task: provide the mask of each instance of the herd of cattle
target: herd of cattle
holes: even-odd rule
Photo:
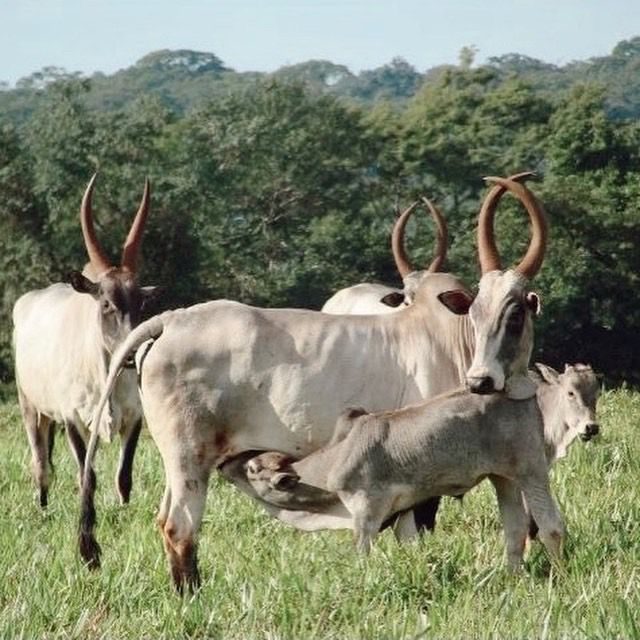
[[[93,176],[82,199],[80,217],[89,263],[63,283],[24,294],[15,304],[13,315],[16,382],[41,506],[47,506],[55,423],[63,426],[79,469],[81,489],[80,554],[91,569],[100,566],[100,548],[95,537],[95,479],[93,460],[99,438],[109,441],[119,433],[122,448],[115,482],[122,502],[130,500],[132,465],[143,417],[162,458],[167,483],[157,516],[173,580],[179,590],[199,585],[196,551],[210,474],[214,468],[280,520],[302,530],[351,528],[359,550],[368,551],[377,532],[390,525],[400,540],[434,526],[440,495],[460,496],[488,477],[495,489],[504,528],[509,567],[520,567],[527,537],[537,535],[554,560],[560,556],[565,528],[549,488],[549,467],[578,436],[587,441],[600,430],[594,417],[599,385],[589,365],[568,365],[562,374],[543,364],[528,368],[533,345],[533,319],[540,311],[540,300],[529,284],[542,265],[547,241],[547,223],[541,204],[525,184],[531,173],[492,179],[478,218],[477,250],[482,273],[476,296],[454,275],[441,272],[447,249],[447,225],[437,208],[426,198],[413,204],[396,220],[391,246],[404,288],[362,283],[337,292],[321,311],[258,308],[223,299],[165,312],[141,322],[144,306],[156,291],[137,282],[137,262],[150,199],[148,182],[117,267],[110,262],[96,238],[92,213]],[[499,201],[507,192],[518,199],[528,213],[532,232],[527,252],[515,269],[503,270],[492,225]],[[436,256],[426,270],[413,269],[403,248],[406,221],[421,203],[429,210],[437,226]]]

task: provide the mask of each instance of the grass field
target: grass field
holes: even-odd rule
[[[90,575],[76,558],[75,531],[78,510],[75,469],[63,435],[59,434],[54,458],[56,473],[46,514],[38,508],[30,476],[28,447],[15,403],[0,404],[0,515],[0,637],[75,638],[300,638],[539,637],[640,638],[640,394],[624,390],[606,392],[599,403],[600,437],[591,443],[575,442],[569,456],[555,467],[552,483],[569,531],[566,563],[560,573],[551,570],[539,543],[531,547],[523,574],[514,577],[505,571],[503,539],[491,486],[484,484],[466,497],[463,504],[446,499],[436,533],[402,547],[385,531],[368,559],[355,555],[348,532],[299,533],[269,518],[244,497],[218,479],[212,480],[202,533],[199,560],[204,585],[196,597],[179,599],[171,586],[154,518],[164,485],[159,455],[147,434],[142,438],[136,463],[132,503],[123,509],[117,503],[112,481],[118,446],[104,446],[99,453],[98,536],[103,548],[103,570]]]

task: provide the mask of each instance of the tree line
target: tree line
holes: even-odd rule
[[[0,377],[12,380],[11,308],[20,293],[58,281],[87,262],[77,215],[82,194],[92,172],[100,171],[94,197],[95,218],[101,242],[114,258],[138,204],[146,175],[152,183],[151,211],[143,244],[142,284],[160,284],[165,291],[160,304],[167,308],[222,297],[260,305],[317,308],[338,288],[365,280],[399,284],[388,244],[395,213],[423,193],[438,204],[449,222],[450,242],[447,267],[474,286],[478,279],[474,232],[477,213],[486,188],[481,177],[535,170],[540,178],[532,187],[549,214],[551,233],[547,259],[535,283],[542,296],[543,312],[537,324],[535,357],[552,365],[580,361],[589,362],[615,382],[640,383],[638,279],[640,271],[640,127],[637,122],[611,119],[603,88],[586,83],[552,99],[516,75],[497,73],[494,68],[448,68],[401,105],[385,101],[367,107],[346,102],[298,81],[257,78],[184,114],[167,107],[159,98],[145,94],[118,110],[93,109],[86,100],[92,81],[68,76],[46,86],[34,111],[20,125],[7,122],[0,127]],[[496,230],[505,263],[518,259],[526,247],[529,230],[524,215],[509,198],[503,198]],[[429,261],[433,245],[432,225],[418,214],[407,232],[408,249],[417,266]]]
[[[471,69],[478,49],[470,45],[460,50],[458,65],[444,64],[420,72],[400,56],[377,68],[354,73],[346,66],[326,60],[312,60],[282,67],[271,73],[251,72],[236,72],[213,53],[188,50],[160,50],[149,53],[132,65],[109,75],[99,72],[92,74],[82,102],[89,108],[104,111],[118,110],[131,105],[142,92],[156,95],[163,105],[178,115],[182,115],[200,107],[208,101],[245,88],[262,79],[274,79],[280,82],[303,82],[312,92],[331,95],[367,107],[384,99],[402,106],[426,86],[436,84],[444,74],[457,68]],[[597,83],[605,90],[605,105],[607,114],[615,119],[640,118],[640,36],[619,42],[608,55],[573,62],[560,66],[516,53],[510,53],[490,58],[483,67],[502,80],[517,77],[527,82],[541,95],[550,100],[554,100],[576,84]],[[46,99],[48,85],[61,80],[83,80],[83,74],[48,65],[18,80],[13,88],[0,78],[0,113],[15,122],[25,122]]]

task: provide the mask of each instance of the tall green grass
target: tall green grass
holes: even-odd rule
[[[154,517],[164,486],[161,459],[148,435],[141,439],[130,506],[119,507],[113,485],[117,445],[105,446],[99,451],[98,536],[103,548],[103,569],[90,574],[77,559],[75,531],[78,511],[75,467],[61,433],[55,448],[56,471],[47,512],[39,510],[29,472],[29,451],[15,403],[0,404],[0,637],[54,638],[337,638],[504,637],[640,638],[640,394],[622,390],[605,393],[598,408],[603,433],[595,442],[574,444],[569,456],[555,467],[552,483],[568,527],[567,561],[560,572],[552,571],[538,542],[530,549],[523,574],[512,577],[505,569],[502,533],[491,487],[483,485],[465,497],[463,504],[445,498],[436,533],[408,545],[398,545],[390,533],[381,535],[368,559],[355,554],[349,532],[300,533],[266,517],[253,503],[220,480],[212,480],[198,557],[204,585],[196,597],[179,598],[172,589]]]

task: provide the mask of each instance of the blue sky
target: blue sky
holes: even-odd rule
[[[237,71],[268,71],[286,65],[317,58],[347,65],[354,72],[386,64],[395,56],[402,56],[421,71],[439,64],[456,62],[461,47],[475,44],[479,63],[492,56],[516,52],[557,64],[608,54],[618,41],[640,35],[640,2],[634,0],[177,0],[0,0],[0,80],[12,82],[50,64],[74,71],[110,73],[128,66],[152,50],[185,48],[212,52]]]

